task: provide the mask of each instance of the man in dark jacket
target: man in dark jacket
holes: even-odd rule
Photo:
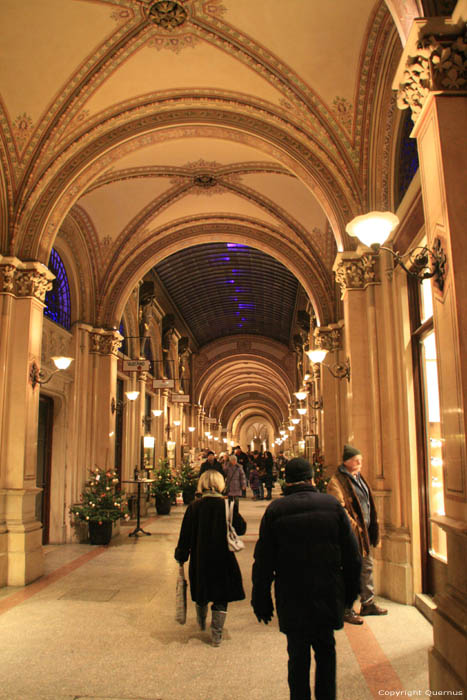
[[[343,462],[327,484],[327,493],[332,494],[346,510],[353,531],[357,539],[362,557],[362,568],[360,592],[361,606],[359,615],[351,608],[346,609],[344,616],[345,621],[352,624],[363,624],[363,616],[372,615],[386,615],[388,611],[376,604],[374,599],[373,562],[370,545],[377,546],[379,538],[379,528],[377,514],[371,489],[369,485],[360,473],[363,460],[360,450],[350,445],[345,445],[343,452]]]
[[[215,455],[213,451],[208,451],[206,461],[202,463],[199,473],[200,477],[206,470],[213,469],[219,471],[223,476],[223,470],[221,464],[217,460]]]
[[[291,700],[310,700],[310,646],[313,647],[316,661],[315,692],[317,700],[330,700],[336,697],[336,663],[334,629],[342,629],[344,608],[350,606],[358,595],[361,560],[356,540],[344,509],[334,498],[317,492],[312,483],[312,467],[304,458],[294,458],[286,464],[286,484],[283,497],[272,502],[265,511],[260,528],[260,535],[254,552],[252,605],[258,621],[268,623],[273,617],[273,604],[271,594],[271,583],[275,579],[275,597],[280,630],[287,635],[288,661],[288,678]]]

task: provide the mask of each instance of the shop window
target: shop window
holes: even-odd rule
[[[66,329],[70,331],[71,323],[71,312],[70,293],[67,275],[65,269],[62,259],[56,250],[52,249],[48,264],[48,267],[55,276],[53,283],[52,289],[46,293],[44,315]]]
[[[446,536],[444,532],[431,518],[436,515],[444,515],[443,443],[441,431],[440,406],[436,336],[433,323],[433,306],[431,280],[427,279],[420,283],[414,279],[409,282],[414,368],[414,385],[416,402],[417,446],[419,470],[420,505],[423,583],[423,592],[433,594],[440,591],[442,586],[442,568],[447,560]]]
[[[398,154],[396,161],[396,190],[395,194],[396,208],[400,204],[413,178],[419,167],[417,144],[416,139],[410,136],[413,127],[413,123],[411,117],[411,109],[404,110],[402,118],[399,135]]]
[[[444,506],[444,491],[441,428],[440,419],[440,408],[436,342],[434,330],[421,337],[421,358],[423,375],[425,407],[426,468],[428,517],[435,515],[445,515]],[[446,561],[447,557],[446,542],[446,533],[436,524],[429,521],[429,553]]]

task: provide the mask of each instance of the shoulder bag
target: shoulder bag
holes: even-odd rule
[[[225,501],[226,520],[227,530],[227,542],[229,550],[233,552],[237,552],[243,550],[245,546],[244,542],[239,538],[237,534],[233,525],[233,516],[234,502],[227,499]]]

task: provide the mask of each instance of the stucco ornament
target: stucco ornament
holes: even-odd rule
[[[342,334],[341,329],[328,327],[317,327],[314,331],[313,335],[314,337],[314,348],[325,349],[329,351],[334,351],[340,349],[342,346]]]
[[[342,298],[346,290],[361,289],[365,289],[368,285],[377,283],[376,270],[375,268],[376,260],[375,256],[369,255],[365,255],[360,258],[349,260],[341,260],[335,272],[336,280],[341,289]]]
[[[32,296],[44,302],[46,293],[52,289],[52,282],[47,278],[45,274],[36,270],[25,270],[17,273],[17,295],[23,297],[28,296]]]
[[[187,18],[187,12],[185,8],[177,2],[170,0],[163,0],[154,3],[150,8],[148,14],[150,21],[167,30],[171,31],[185,22]]]
[[[90,337],[90,352],[97,353],[103,355],[118,355],[118,351],[122,344],[123,336],[117,331],[107,331],[101,332],[97,331],[95,332],[91,332]]]
[[[423,39],[418,42],[415,55],[409,56],[407,66],[398,93],[397,102],[399,109],[411,108],[413,121],[417,120],[426,99],[430,91],[443,90],[465,90],[467,86],[467,43],[462,35],[440,40],[432,36]]]

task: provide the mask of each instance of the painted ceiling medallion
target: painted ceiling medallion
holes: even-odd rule
[[[194,185],[205,188],[209,188],[213,187],[217,184],[217,180],[214,176],[207,174],[197,174],[193,179]]]
[[[162,0],[154,3],[149,10],[149,18],[152,22],[166,30],[172,30],[182,25],[186,20],[188,15],[186,9],[177,2],[170,0]]]

